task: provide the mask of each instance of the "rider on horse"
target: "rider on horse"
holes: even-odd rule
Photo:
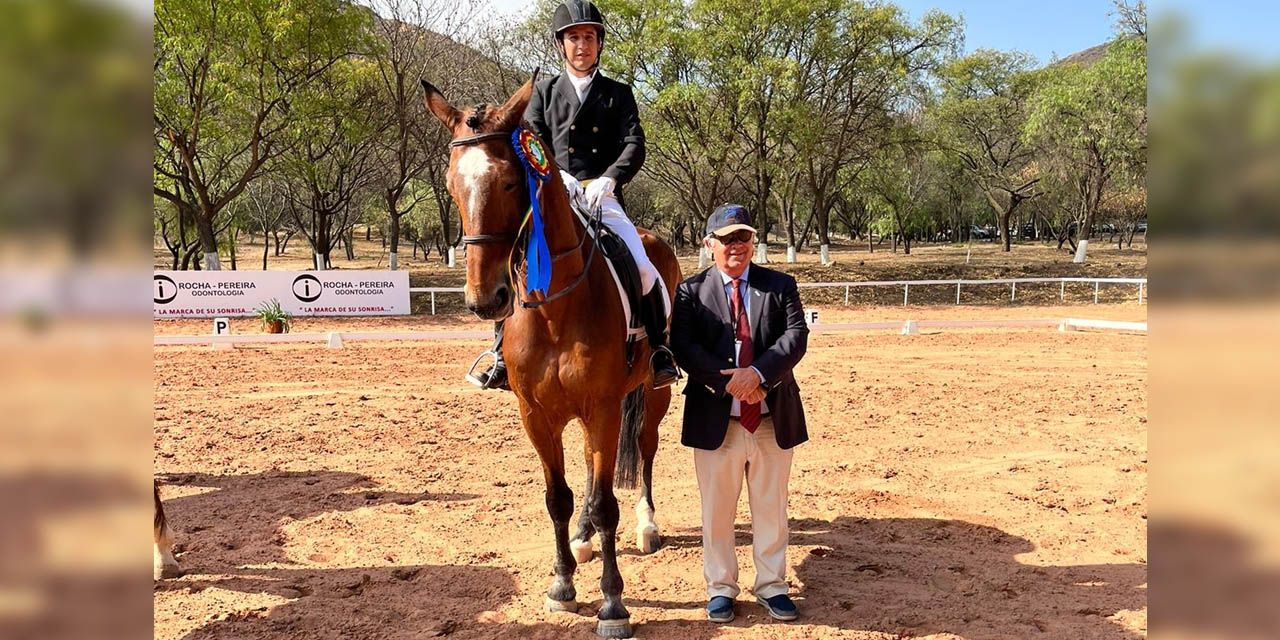
[[[552,149],[571,199],[584,200],[589,210],[601,209],[601,221],[625,243],[639,270],[643,294],[641,314],[653,353],[650,363],[654,388],[672,385],[679,375],[667,345],[667,323],[670,313],[663,280],[647,256],[638,233],[621,206],[619,189],[637,174],[645,157],[645,140],[632,90],[628,85],[604,76],[597,69],[605,35],[603,16],[593,3],[585,0],[567,0],[556,9],[553,18],[553,41],[565,62],[565,72],[537,84],[524,116],[539,137]],[[483,388],[508,388],[506,367],[501,354],[503,321],[495,323],[494,366],[474,379]]]

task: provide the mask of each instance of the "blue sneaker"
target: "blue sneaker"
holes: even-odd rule
[[[718,596],[711,598],[706,608],[708,619],[713,622],[724,623],[730,622],[735,619],[734,604],[734,600],[726,596]]]
[[[765,607],[771,617],[778,620],[785,621],[791,621],[797,619],[798,615],[798,610],[790,598],[785,594],[781,594],[768,598],[757,597],[757,602]]]

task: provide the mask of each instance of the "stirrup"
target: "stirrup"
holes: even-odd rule
[[[684,377],[679,367],[675,362],[674,355],[666,345],[662,345],[654,348],[650,356],[649,367],[650,365],[650,378],[653,389],[659,389],[671,386]],[[670,360],[671,366],[675,373],[675,375],[668,378],[659,379],[655,361],[660,353],[665,353]]]
[[[475,359],[465,375],[466,380],[481,389],[486,389],[491,388],[487,385],[493,377],[487,375],[486,379],[481,379],[475,372],[480,363],[487,356],[492,357],[494,364],[489,370],[491,371],[497,366],[498,358],[498,354],[492,348],[483,352]]]

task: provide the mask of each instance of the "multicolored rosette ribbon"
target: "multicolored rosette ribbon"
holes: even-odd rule
[[[545,295],[550,287],[552,264],[549,248],[545,235],[540,205],[542,184],[550,179],[550,166],[544,147],[532,130],[522,126],[513,131],[511,140],[517,156],[525,166],[531,204],[530,209],[531,227],[526,250],[526,295],[539,291]]]

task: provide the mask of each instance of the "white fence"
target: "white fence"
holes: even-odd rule
[[[343,331],[339,332],[296,334],[198,335],[154,336],[154,346],[205,345],[228,348],[238,343],[328,343],[329,348],[342,348],[347,341],[417,341],[440,340],[492,340],[491,331],[421,331],[375,332]],[[1061,319],[955,320],[914,320],[856,323],[812,324],[809,329],[815,333],[854,331],[898,330],[905,335],[917,335],[920,328],[1057,328],[1061,331],[1070,331],[1085,328],[1141,333],[1147,333],[1147,323],[1067,318]]]
[[[1094,303],[1098,304],[1101,285],[1138,285],[1138,304],[1144,303],[1147,278],[1086,278],[1082,277],[1042,278],[1030,278],[1009,278],[977,280],[922,280],[798,283],[799,288],[845,288],[844,305],[849,305],[851,290],[856,287],[903,287],[903,307],[909,304],[910,287],[915,286],[956,286],[956,305],[961,303],[962,286],[971,286],[1010,285],[1010,301],[1016,301],[1017,289],[1018,284],[1046,283],[1060,283],[1060,300],[1065,300],[1066,287],[1067,283],[1092,283],[1094,287]],[[410,293],[429,293],[431,297],[431,314],[436,315],[436,293],[464,293],[465,289],[458,287],[410,287]]]
[[[837,288],[841,287],[845,288],[844,304],[848,306],[852,287],[903,287],[903,306],[907,306],[909,302],[910,288],[914,286],[956,286],[956,304],[960,304],[961,298],[962,286],[1010,285],[1010,301],[1016,300],[1017,284],[1046,283],[1060,283],[1060,300],[1065,300],[1065,288],[1068,283],[1094,283],[1094,304],[1098,303],[1101,285],[1138,285],[1138,303],[1143,304],[1147,278],[1098,278],[1066,277],[1064,278],[1005,278],[978,280],[957,279],[953,280],[928,280],[803,283],[797,284],[801,288]]]

